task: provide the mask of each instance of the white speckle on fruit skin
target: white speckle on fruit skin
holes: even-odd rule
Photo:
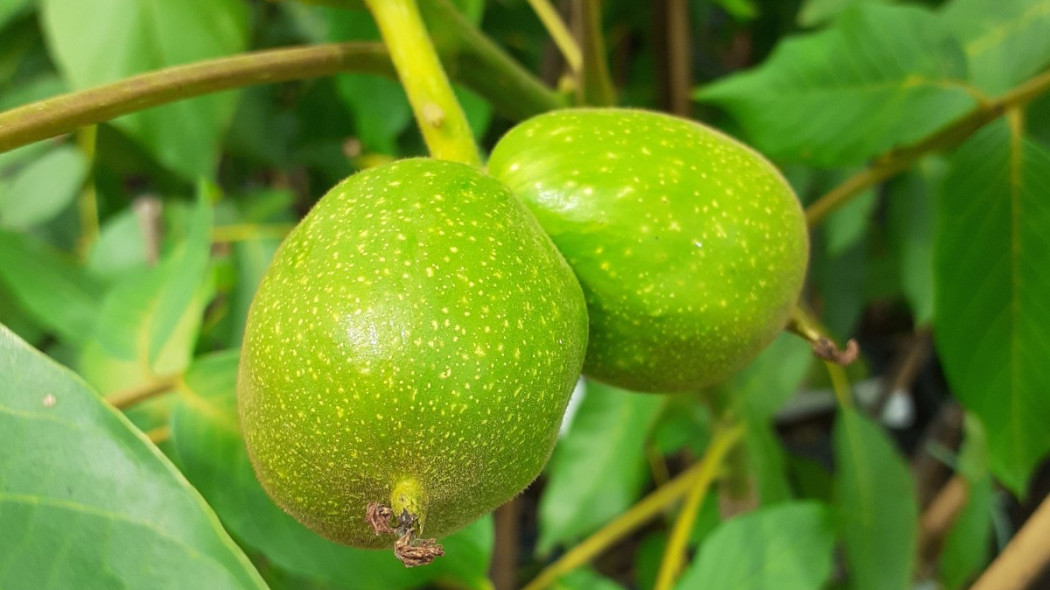
[[[343,543],[376,548],[390,541],[374,535],[362,519],[367,502],[388,502],[392,487],[402,478],[413,477],[427,493],[425,535],[436,536],[455,530],[514,496],[539,473],[553,445],[561,415],[580,370],[587,338],[584,296],[571,271],[533,219],[502,185],[467,165],[420,159],[404,160],[352,176],[327,194],[282,244],[253,301],[246,330],[238,388],[239,404],[247,445],[263,485],[281,506],[313,529]]]
[[[801,288],[808,257],[808,236],[800,204],[778,170],[753,150],[719,132],[690,121],[658,113],[625,109],[573,109],[536,116],[508,132],[492,151],[488,169],[528,205],[571,264],[587,293],[591,327],[586,373],[630,389],[649,391],[692,390],[723,378],[757,354],[783,326]],[[552,139],[572,135],[571,147]]]

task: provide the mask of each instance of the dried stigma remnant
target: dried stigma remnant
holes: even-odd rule
[[[444,551],[441,545],[437,543],[435,539],[417,539],[414,535],[414,525],[417,519],[407,511],[403,511],[399,518],[393,523],[393,513],[391,508],[373,502],[369,504],[366,510],[366,519],[377,535],[382,534],[392,534],[398,536],[394,546],[395,556],[407,567],[412,567],[429,564],[436,558],[444,555]],[[394,523],[396,528],[391,527]]]

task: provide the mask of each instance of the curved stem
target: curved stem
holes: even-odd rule
[[[737,426],[730,430],[728,436],[716,436],[701,463],[701,469],[697,476],[673,527],[668,543],[665,549],[653,590],[669,590],[673,587],[675,579],[682,569],[686,554],[686,547],[689,537],[706,494],[722,466],[722,460],[731,451],[733,444],[742,434],[743,427]]]
[[[581,50],[555,7],[551,4],[550,0],[528,0],[531,7],[543,24],[571,70],[574,74],[578,74],[582,66],[582,57]]]
[[[999,98],[981,103],[972,111],[948,127],[931,135],[911,146],[897,150],[893,150],[876,159],[874,164],[852,176],[812,203],[805,211],[808,225],[812,227],[823,221],[826,216],[869,187],[879,183],[909,168],[920,158],[931,152],[947,149],[960,144],[985,125],[1009,110],[1026,104],[1050,89],[1050,70],[1019,85]]]
[[[172,391],[178,383],[180,376],[176,375],[163,378],[157,380],[124,390],[116,392],[105,397],[106,401],[116,408],[122,410],[156,396]]]
[[[795,306],[789,319],[786,329],[808,341],[817,357],[841,366],[850,365],[859,355],[859,346],[855,340],[850,339],[844,350],[840,349],[828,335],[826,330],[799,304]]]
[[[465,114],[454,93],[424,25],[415,0],[365,0],[376,21],[413,110],[417,122],[432,157],[480,166],[481,159]]]
[[[717,471],[729,449],[738,442],[743,433],[742,429],[730,429],[716,434],[701,461],[640,501],[619,517],[570,550],[542,571],[522,590],[540,590],[548,587],[562,575],[587,563],[607,548],[642,526],[696,486],[697,481],[710,470]]]
[[[80,127],[110,120],[122,115],[182,99],[254,84],[269,83],[329,75],[348,70],[393,75],[390,61],[383,46],[373,43],[348,43],[265,51],[171,67],[121,80],[113,83],[32,103],[0,114],[0,152],[72,131]]]

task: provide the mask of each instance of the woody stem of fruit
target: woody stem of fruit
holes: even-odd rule
[[[415,0],[366,0],[366,4],[376,21],[400,80],[407,94],[417,122],[431,155],[435,158],[481,166],[481,159],[465,114],[454,93],[421,17]]]
[[[541,572],[522,590],[541,590],[550,586],[562,575],[586,564],[606,549],[639,528],[691,490],[695,490],[706,478],[713,478],[721,469],[727,452],[736,445],[744,432],[740,427],[717,432],[700,462],[694,465],[637,503],[625,513],[571,549]]]

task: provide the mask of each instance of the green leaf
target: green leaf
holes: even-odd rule
[[[836,467],[835,484],[835,502],[838,530],[842,540],[849,572],[850,588],[857,590],[898,590],[909,587],[915,563],[918,511],[913,482],[907,465],[883,430],[877,425],[853,409],[842,409],[833,434],[834,455]]]
[[[486,574],[493,541],[491,519],[486,518],[443,540],[446,555],[425,568],[406,569],[389,551],[372,551],[355,549],[331,542],[308,530],[273,504],[256,479],[238,428],[235,387],[239,352],[228,351],[199,358],[186,373],[179,404],[172,415],[172,437],[178,460],[187,476],[208,500],[230,531],[249,546],[261,551],[270,562],[295,574],[347,590],[396,589],[415,587],[440,577],[454,580],[470,588],[481,588]]]
[[[205,502],[168,460],[118,413],[104,403],[78,378],[0,327],[0,429],[6,440],[17,444],[0,455],[0,516],[5,532],[0,538],[0,587],[18,589],[73,588],[80,590],[123,588],[171,588],[262,589],[266,586],[234,542],[229,538]]]
[[[744,413],[751,419],[758,421],[769,421],[780,407],[795,394],[812,366],[813,358],[812,350],[802,339],[790,334],[782,333],[754,360],[744,369],[730,380],[728,386],[732,396],[741,402]]]
[[[962,44],[969,61],[971,81],[990,95],[999,95],[1037,73],[1050,62],[1050,35],[1046,34],[1050,26],[1050,0],[953,0],[943,8],[943,17]]]
[[[1050,200],[1050,151],[1012,132],[1004,120],[987,126],[960,147],[952,159],[938,202],[938,228],[935,246],[936,314],[934,321],[937,348],[956,397],[985,423],[993,473],[1018,496],[1024,495],[1031,470],[1050,449],[1050,398],[1045,391],[1050,379],[1050,273]]]
[[[845,10],[830,29],[782,41],[766,62],[756,69],[733,75],[697,91],[697,99],[720,106],[732,113],[759,150],[773,157],[831,166],[863,163],[867,158],[897,146],[909,144],[943,127],[976,105],[976,100],[961,83],[966,74],[965,55],[941,22],[929,11],[913,6],[888,6],[864,3]]]
[[[547,469],[548,483],[540,500],[539,511],[540,535],[536,550],[544,555],[560,543],[572,541],[596,529],[629,508],[638,497],[648,478],[645,449],[648,434],[662,407],[663,401],[660,396],[633,393],[589,380],[586,393],[566,436],[559,441]]]
[[[804,0],[800,8],[796,19],[798,24],[804,27],[813,27],[824,24],[833,19],[850,6],[857,3],[864,2],[885,2],[888,0]]]
[[[864,234],[861,240],[837,256],[830,256],[821,242],[816,242],[811,252],[811,274],[820,294],[823,304],[822,320],[835,340],[844,341],[852,336],[870,296],[866,284],[873,265],[869,255],[869,245],[870,235]]]
[[[87,266],[94,275],[110,280],[116,280],[146,268],[148,264],[147,246],[140,219],[132,208],[128,208],[107,219],[100,229],[98,237],[92,246],[88,256]]]
[[[70,146],[59,146],[24,167],[0,191],[0,227],[23,230],[50,220],[61,212],[73,202],[88,170],[87,161],[79,150]]]
[[[932,321],[934,310],[934,294],[933,247],[936,215],[935,198],[936,188],[943,177],[943,169],[931,162],[925,162],[916,170],[902,175],[889,184],[886,215],[887,233],[899,266],[900,277],[904,295],[912,311],[917,326],[926,325]]]
[[[0,282],[4,283],[25,311],[41,326],[45,327],[69,343],[82,343],[88,341],[94,333],[105,289],[69,257],[51,247],[28,236],[0,230]]]
[[[78,90],[165,67],[238,53],[247,49],[249,6],[239,0],[112,0],[103,4],[70,0],[42,0],[42,24],[54,59],[65,77]],[[117,119],[115,124],[144,145],[158,161],[189,178],[211,177],[217,167],[220,140],[234,113],[238,93],[228,92],[173,103]]]
[[[107,294],[99,317],[95,336],[83,350],[80,361],[84,376],[103,391],[107,392],[148,382],[153,379],[181,372],[189,363],[199,329],[203,309],[211,297],[212,286],[208,271],[211,237],[212,214],[207,195],[211,189],[203,184],[185,241],[157,266],[121,282]]]
[[[623,586],[589,568],[581,568],[569,572],[558,578],[550,587],[553,590],[623,590]]]
[[[683,576],[676,588],[709,588],[723,590],[819,590],[831,572],[834,529],[829,512],[823,505],[813,502],[800,502],[761,509],[735,518],[721,524],[702,545],[693,563]]]
[[[0,0],[0,28],[2,28],[17,17],[32,4],[31,0]]]
[[[963,588],[975,574],[983,570],[988,561],[992,527],[992,514],[994,498],[994,484],[989,468],[989,461],[986,437],[979,420],[968,414],[965,420],[965,437],[959,458],[958,471],[966,481],[968,492],[966,503],[957,516],[946,536],[940,558],[939,578],[944,586],[951,590]]]
[[[877,204],[874,190],[869,188],[864,191],[830,214],[824,224],[825,236],[825,246],[830,256],[838,256],[857,244],[868,234],[868,229]]]

